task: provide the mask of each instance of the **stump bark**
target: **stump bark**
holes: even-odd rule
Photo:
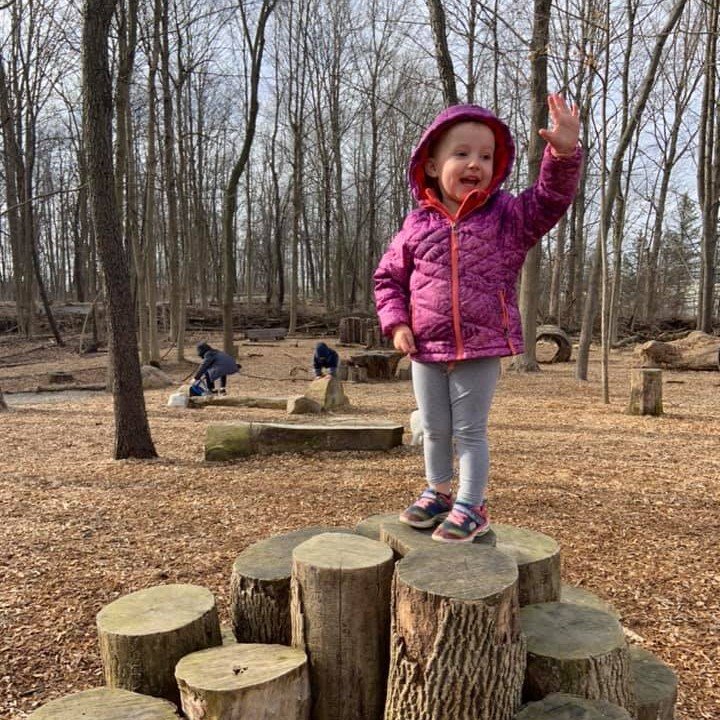
[[[518,586],[520,606],[559,600],[561,584],[560,573],[561,562],[559,545],[555,540],[541,533],[494,522],[493,527],[497,537],[497,549],[508,554],[517,562],[519,574]]]
[[[267,454],[285,452],[365,450],[388,450],[402,444],[403,426],[392,422],[367,424],[362,422],[346,423],[337,422],[333,424],[239,422],[230,424],[210,424],[206,430],[205,459],[211,461],[224,461],[256,454]]]
[[[657,657],[645,649],[638,647],[630,647],[631,665],[636,698],[636,720],[674,720],[678,686],[677,677],[673,671]]]
[[[611,615],[595,609],[567,603],[553,602],[526,606],[520,612],[523,631],[527,638],[527,669],[523,693],[526,701],[539,700],[551,693],[558,692],[607,701],[623,707],[632,715],[635,705],[630,666],[630,655],[620,623]]]
[[[313,720],[382,720],[387,676],[390,603],[390,586],[393,570],[393,554],[386,545],[361,536],[345,534],[322,534],[309,539],[293,550],[293,571],[291,589],[292,645],[307,653],[310,672]]]
[[[510,720],[519,707],[526,659],[526,649],[518,618],[517,565],[510,557],[490,547],[471,545],[451,547],[435,543],[436,548],[411,552],[397,564],[392,589],[391,657],[385,720]]]
[[[297,546],[316,535],[335,532],[350,533],[350,529],[323,527],[311,527],[262,540],[247,548],[236,558],[232,569],[230,595],[230,612],[234,635],[239,643],[262,643],[290,645],[292,637],[290,615],[290,589],[293,551]]]
[[[628,411],[632,415],[651,415],[658,416],[663,414],[662,393],[662,371],[658,369],[639,368],[631,370],[631,388]]]
[[[571,695],[559,693],[554,693],[547,696],[542,700],[528,704],[521,712],[516,715],[515,720],[631,720],[630,714],[624,709],[614,704],[599,700],[591,700]]]
[[[396,554],[402,557],[415,550],[431,550],[438,547],[439,543],[431,538],[434,528],[424,529],[416,529],[400,522],[397,516],[390,518],[380,523],[380,540],[390,546]],[[491,528],[488,532],[481,536],[475,538],[473,545],[495,546],[496,542],[495,532]]]
[[[80,692],[49,702],[38,709],[28,717],[32,720],[79,720],[84,717],[93,720],[178,720],[179,716],[174,705],[165,700],[121,689],[103,687]]]
[[[221,644],[221,634],[215,600],[211,592],[204,588],[192,585],[178,584],[153,587],[124,596],[104,607],[97,615],[97,626],[106,685],[113,688],[121,688],[167,699],[178,705],[179,693],[174,676],[175,665],[185,654]]]
[[[310,708],[310,693],[307,660],[304,652],[282,645],[248,644],[235,644],[192,653],[181,659],[176,668],[175,675],[179,686],[183,711],[188,720],[241,720],[248,718],[255,720],[308,720]]]

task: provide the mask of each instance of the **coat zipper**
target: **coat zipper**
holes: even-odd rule
[[[458,239],[456,229],[456,221],[452,218],[451,223],[451,300],[453,319],[453,327],[456,345],[456,359],[461,360],[465,358],[465,352],[462,334],[460,311],[459,282],[459,252]]]
[[[503,332],[506,342],[512,354],[517,354],[513,343],[510,337],[509,318],[509,313],[507,305],[505,291],[500,289],[499,296],[501,307]]]

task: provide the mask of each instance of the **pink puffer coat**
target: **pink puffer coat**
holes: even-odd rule
[[[487,110],[477,106],[459,105],[446,109],[426,131],[412,154],[409,169],[410,188],[420,207],[409,213],[400,232],[393,238],[374,275],[376,307],[383,332],[389,336],[398,324],[408,324],[413,331],[417,352],[412,358],[421,362],[445,362],[482,357],[511,355],[523,352],[522,330],[516,295],[517,278],[528,250],[557,223],[572,201],[577,187],[582,161],[581,148],[571,157],[555,158],[546,147],[537,183],[516,197],[498,188],[511,172],[515,148],[508,127]],[[465,198],[454,218],[438,199],[434,181],[425,175],[424,168],[431,146],[451,124],[475,120],[488,125],[494,132],[496,142],[493,179],[487,191],[474,191]]]

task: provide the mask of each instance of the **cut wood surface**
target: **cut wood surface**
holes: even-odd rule
[[[630,650],[631,664],[636,700],[636,720],[674,720],[678,688],[678,680],[675,672],[652,653],[640,647],[632,646]]]
[[[190,720],[308,720],[310,708],[310,690],[306,655],[302,651],[282,645],[258,644],[235,644],[191,653],[180,660],[176,667],[175,674],[180,691],[183,713]]]
[[[597,595],[583,588],[570,585],[565,583],[561,583],[560,601],[590,607],[605,612],[615,617],[619,620],[621,619],[620,613],[609,603]]]
[[[232,567],[230,598],[230,612],[235,639],[243,643],[275,643],[289,645],[291,641],[290,598],[290,586],[292,567],[292,554],[295,547],[316,535],[335,532],[350,533],[350,529],[315,526],[271,537],[251,545],[238,555]]]
[[[121,689],[102,687],[72,694],[45,704],[29,716],[33,720],[80,720],[84,718],[91,720],[176,720],[180,717],[176,710],[176,706],[168,701]]]
[[[619,705],[632,714],[634,709],[634,697],[630,667],[630,656],[621,625],[613,616],[595,609],[567,603],[553,602],[526,606],[520,610],[523,631],[527,639],[528,661],[523,695],[526,701],[539,700],[553,692],[568,693],[591,699],[600,699]]]
[[[295,424],[248,422],[209,425],[206,432],[205,460],[224,461],[259,453],[264,454],[290,452],[364,450],[388,450],[402,444],[403,426],[389,422],[383,423],[335,423],[331,421],[327,424]]]
[[[519,708],[526,660],[525,640],[520,630],[517,593],[518,568],[512,558],[491,547],[472,544],[453,546],[436,543],[433,549],[412,551],[397,564],[393,582],[392,605],[391,653],[385,720],[423,720],[427,718],[487,720],[510,720]]]
[[[561,583],[560,574],[560,547],[555,540],[541,533],[500,523],[493,523],[493,528],[497,538],[497,549],[510,555],[518,563],[519,577],[518,584],[520,605],[524,606],[529,604],[559,600]]]
[[[110,687],[117,687],[167,699],[178,705],[179,693],[174,677],[174,668],[179,659],[191,652],[221,644],[220,626],[214,597],[210,591],[202,587],[185,584],[172,584],[152,587],[123,596],[103,608],[97,615],[97,626],[106,684]]]
[[[562,693],[552,693],[540,701],[529,703],[521,712],[516,715],[515,720],[631,720],[630,714],[624,709],[614,704],[599,700],[592,700]]]
[[[398,555],[403,557],[413,550],[428,549],[436,548],[440,543],[431,539],[434,528],[424,529],[417,529],[400,522],[396,516],[380,523],[380,540],[388,544]],[[488,532],[475,538],[472,544],[477,545],[494,546],[496,542],[496,535],[492,528]]]
[[[386,545],[355,534],[322,534],[314,537],[297,546],[293,552],[293,566],[291,588],[292,645],[305,651],[308,657],[312,695],[312,720],[381,720],[384,706],[388,667],[388,646],[390,615],[390,586],[394,567],[392,550]]]
[[[358,523],[355,528],[356,533],[374,540],[382,540],[381,535],[381,524],[396,521],[401,511],[399,511],[388,513],[381,513],[372,515]]]
[[[640,358],[643,367],[655,367],[678,370],[700,370],[711,371],[720,369],[720,337],[695,330],[684,338],[675,341],[665,342],[653,340],[636,347],[635,352]]]

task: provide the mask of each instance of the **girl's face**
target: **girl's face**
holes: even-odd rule
[[[455,214],[466,195],[476,189],[483,190],[488,188],[492,179],[495,144],[494,134],[488,126],[477,122],[464,122],[451,126],[437,143],[432,155],[425,164],[425,173],[438,180],[443,202],[451,213]]]

